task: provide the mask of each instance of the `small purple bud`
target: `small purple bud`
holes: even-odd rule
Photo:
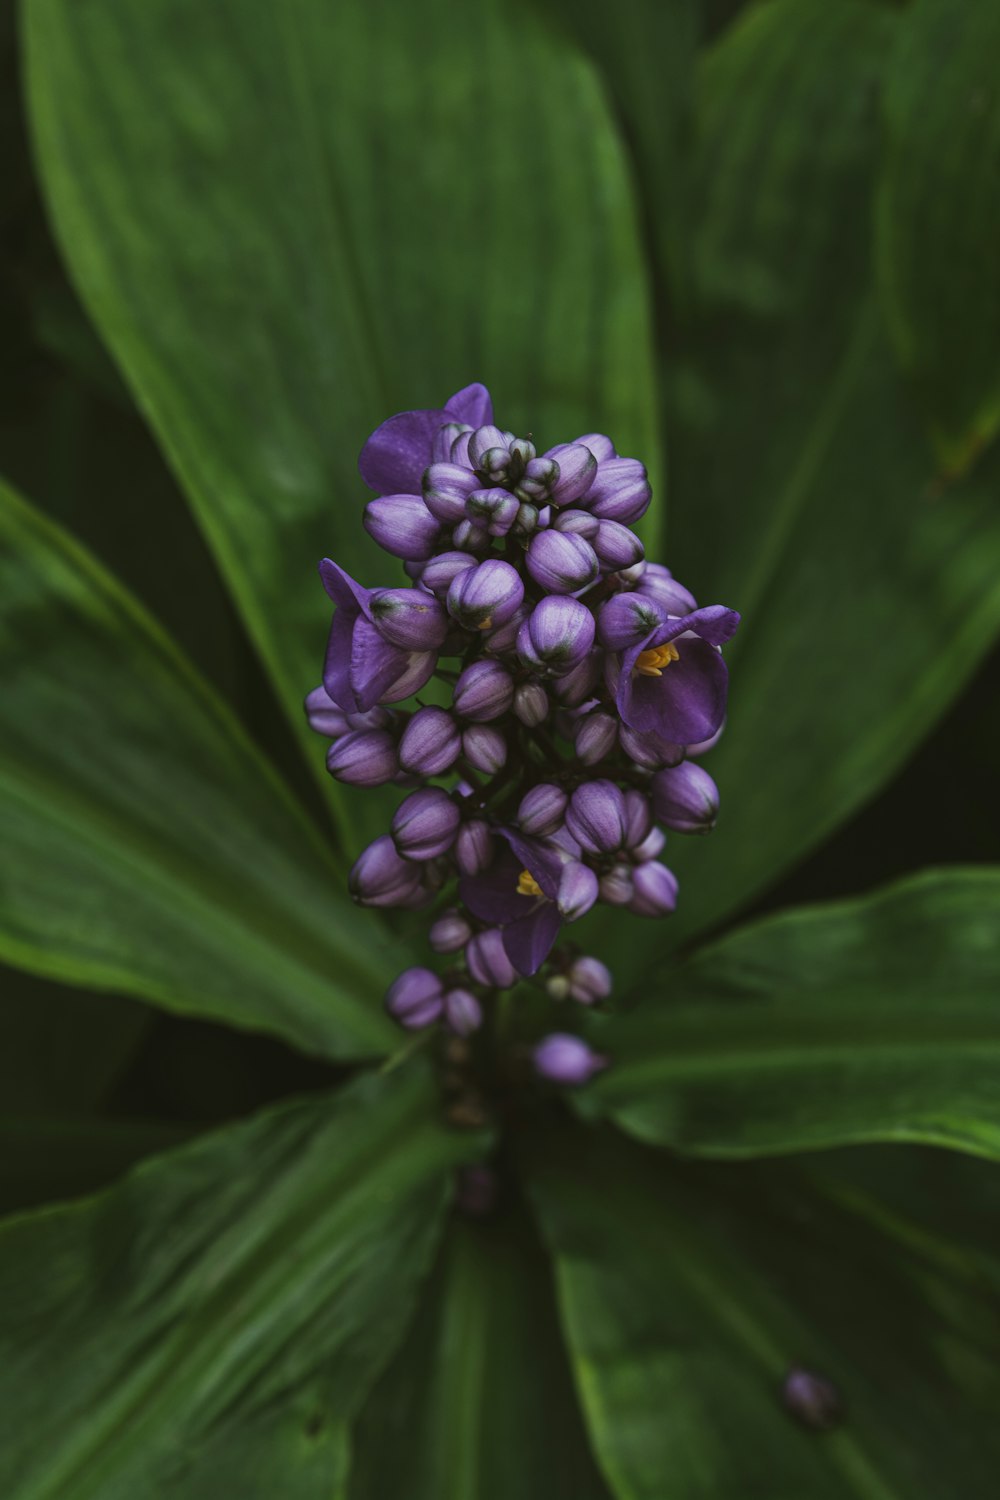
[[[633,899],[634,891],[631,867],[624,864],[616,864],[611,870],[601,875],[599,882],[599,896],[601,901],[612,906],[626,906]]]
[[[532,606],[522,603],[512,615],[500,626],[484,634],[483,641],[485,650],[494,656],[507,654],[514,649],[521,624],[530,616]]]
[[[572,795],[566,814],[566,826],[569,833],[586,852],[593,854],[607,853],[621,848],[625,841],[626,825],[626,809],[625,796],[615,784],[607,780],[597,780],[580,785]]]
[[[606,649],[616,652],[623,651],[643,640],[663,622],[662,612],[656,603],[642,594],[626,592],[611,596],[601,605],[598,617],[598,638]]]
[[[423,560],[431,557],[441,529],[419,496],[401,494],[380,497],[369,501],[364,511],[363,524],[376,543],[392,555],[403,559]]]
[[[583,1084],[599,1071],[608,1065],[608,1058],[593,1051],[582,1039],[567,1033],[554,1033],[543,1038],[533,1051],[533,1061],[536,1072],[549,1081],[568,1086]]]
[[[453,988],[445,993],[443,997],[444,1018],[448,1029],[458,1036],[467,1037],[473,1034],[482,1024],[483,1017],[480,1003],[470,991],[462,988]]]
[[[559,468],[558,478],[549,488],[549,497],[553,505],[560,507],[576,502],[589,492],[598,472],[598,462],[591,450],[582,443],[560,445],[542,456],[555,460]]]
[[[518,486],[519,491],[530,499],[541,499],[547,497],[552,486],[559,480],[559,466],[555,460],[547,457],[540,458],[536,457],[528,461]]]
[[[443,1012],[441,979],[426,967],[411,967],[401,973],[389,988],[385,998],[385,1009],[392,1018],[407,1029],[421,1029],[437,1021]]]
[[[418,708],[403,733],[399,748],[400,765],[406,770],[421,776],[439,775],[451,767],[461,752],[461,738],[457,725],[449,713],[442,708],[433,705]]]
[[[590,1005],[608,999],[612,991],[612,976],[608,968],[596,958],[588,956],[581,956],[574,960],[567,972],[566,976],[569,983],[569,997],[581,1004]]]
[[[594,871],[579,861],[571,860],[562,869],[557,898],[558,911],[569,924],[586,915],[599,898],[599,881]]]
[[[506,535],[517,521],[521,503],[511,494],[502,488],[471,491],[467,501],[466,512],[470,520],[485,528],[490,536],[497,537]]]
[[[331,745],[327,755],[327,770],[338,780],[350,785],[372,787],[385,784],[393,779],[399,772],[400,767],[397,749],[393,736],[385,730],[358,730],[348,732]]]
[[[577,721],[574,741],[577,756],[586,766],[594,765],[614,752],[618,739],[618,721],[603,710],[594,710]]]
[[[647,770],[657,770],[666,765],[677,765],[684,759],[684,748],[666,741],[653,731],[643,733],[624,725],[619,725],[619,741],[624,752],[635,764]]]
[[[464,730],[462,737],[462,746],[463,754],[472,767],[488,775],[495,775],[507,761],[507,745],[504,735],[493,726],[482,724],[474,724]]]
[[[513,704],[513,712],[520,722],[528,727],[536,727],[544,721],[548,715],[550,706],[548,695],[540,682],[530,681],[520,684],[515,690]]]
[[[644,547],[638,537],[626,526],[616,521],[605,519],[598,522],[598,528],[592,544],[602,568],[612,571],[631,568],[644,559]]]
[[[454,444],[457,439],[464,435],[466,442],[473,429],[466,424],[458,423],[447,423],[442,426],[435,435],[432,446],[432,464],[450,461]]]
[[[449,953],[456,952],[464,948],[472,936],[472,930],[468,922],[453,908],[445,912],[432,924],[429,934],[429,944],[436,953]]]
[[[678,883],[672,871],[657,861],[653,860],[637,865],[633,871],[633,896],[628,909],[639,916],[659,917],[673,912],[677,903]]]
[[[667,615],[680,616],[694,611],[697,607],[696,601],[693,595],[674,579],[668,568],[658,563],[647,563],[637,587],[638,592],[654,600],[664,611]]]
[[[370,599],[373,623],[383,639],[408,651],[422,651],[435,650],[442,645],[448,630],[448,618],[441,603],[422,589],[381,589],[373,592]]]
[[[687,746],[687,756],[692,757],[699,757],[713,750],[719,742],[725,729],[725,719],[717,731],[709,739]]]
[[[487,425],[474,430],[470,435],[468,445],[468,458],[473,467],[479,469],[482,465],[489,450],[500,449],[507,455],[512,436],[494,425]]]
[[[593,644],[595,629],[594,617],[589,609],[577,600],[561,596],[549,596],[541,600],[520,628],[517,637],[517,652],[525,663],[540,670],[567,671],[587,655]]]
[[[420,581],[423,586],[439,599],[444,597],[456,575],[476,566],[475,559],[465,552],[448,551],[431,558],[423,567]]]
[[[473,978],[484,986],[504,989],[512,987],[519,979],[506,953],[500,928],[489,928],[475,935],[470,941],[466,949],[466,961]]]
[[[569,799],[567,793],[553,783],[539,783],[525,794],[518,807],[517,822],[523,832],[532,836],[543,837],[552,833],[562,826]]]
[[[791,1367],[782,1384],[781,1395],[785,1410],[804,1426],[817,1431],[829,1430],[838,1425],[844,1416],[844,1403],[836,1386],[825,1377],[800,1367]]]
[[[478,488],[479,481],[473,471],[456,463],[440,462],[432,465],[424,472],[422,484],[424,503],[429,511],[442,525],[450,527],[455,526],[466,517],[466,502],[470,494]]]
[[[448,590],[447,603],[450,613],[467,629],[489,630],[504,623],[512,616],[521,604],[524,594],[524,585],[516,570],[510,564],[498,559],[488,559],[474,568],[460,573],[456,576]]]
[[[361,854],[350,872],[348,883],[352,897],[358,904],[374,906],[396,906],[417,894],[420,888],[420,869],[397,854],[391,835],[384,834],[375,839]]]
[[[529,502],[522,502],[519,507],[517,516],[512,530],[516,536],[523,538],[528,537],[533,534],[535,530],[543,527],[542,516],[537,507]]]
[[[707,833],[714,828],[718,814],[719,796],[717,787],[710,775],[702,767],[687,761],[677,766],[659,771],[652,779],[651,787],[656,818],[670,829],[683,833]]]
[[[603,463],[609,459],[617,457],[616,451],[609,437],[603,434],[591,433],[576,439],[577,443],[585,446],[591,451],[598,463]]]
[[[499,1185],[496,1173],[481,1163],[460,1168],[456,1174],[455,1187],[455,1203],[458,1210],[468,1217],[475,1219],[487,1217],[495,1208],[499,1192]]]
[[[637,590],[646,564],[642,560],[629,567],[618,570],[618,579],[622,589],[633,591]]]
[[[588,512],[583,510],[568,509],[558,513],[553,522],[553,529],[558,532],[578,535],[589,541],[593,540],[602,524],[599,520]]]
[[[488,868],[492,862],[495,848],[493,835],[488,823],[481,819],[473,819],[462,824],[457,835],[455,850],[455,856],[460,872],[464,875],[472,877]]]
[[[547,592],[557,594],[574,594],[587,587],[598,577],[599,567],[597,556],[589,542],[577,534],[550,529],[536,534],[532,539],[526,555],[526,566],[534,581]]]
[[[347,732],[349,726],[346,714],[331,700],[324,686],[320,684],[307,695],[304,704],[308,723],[314,731],[328,738],[335,738]]]
[[[486,722],[500,717],[510,709],[514,695],[513,679],[500,663],[491,659],[482,659],[472,663],[462,671],[454,687],[453,710],[462,718],[476,722]]]
[[[463,428],[454,439],[448,459],[452,462],[472,468],[469,456],[469,446],[473,431],[471,427],[467,429]]]
[[[453,546],[462,549],[471,554],[481,556],[489,550],[491,543],[489,534],[485,526],[478,521],[466,517],[455,526],[452,536]]]
[[[652,827],[653,813],[649,798],[644,792],[634,788],[625,791],[626,829],[625,844],[630,850],[641,845]]]
[[[661,829],[654,827],[639,844],[630,847],[629,854],[634,864],[640,864],[658,858],[666,846],[666,836]]]
[[[600,677],[603,653],[599,651],[590,651],[565,674],[558,678],[552,685],[553,691],[560,702],[569,708],[577,707],[593,697],[593,691]]]
[[[586,498],[586,508],[601,519],[614,520],[627,525],[634,523],[645,513],[651,498],[651,490],[645,468],[639,461],[627,458],[615,458],[601,462]]]
[[[391,831],[397,851],[406,858],[416,861],[427,861],[443,855],[452,847],[459,827],[460,813],[452,798],[440,788],[429,787],[416,790],[407,797],[397,810],[392,820]]]

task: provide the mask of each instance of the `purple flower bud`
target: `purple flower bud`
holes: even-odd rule
[[[488,775],[495,775],[507,761],[507,746],[505,738],[501,732],[492,726],[481,724],[474,724],[465,730],[462,736],[462,749],[465,757],[472,767]]]
[[[453,988],[443,995],[443,1006],[444,1018],[448,1029],[458,1036],[467,1037],[473,1034],[482,1024],[483,1017],[480,1003],[470,991],[462,988]]]
[[[598,522],[598,528],[592,544],[602,568],[613,571],[633,567],[644,558],[644,547],[639,538],[626,526],[614,520],[603,519]]]
[[[423,567],[420,583],[439,599],[444,597],[456,575],[476,566],[475,559],[465,552],[448,551],[431,558]]]
[[[507,654],[514,649],[521,624],[530,616],[531,606],[522,602],[508,620],[498,627],[483,634],[483,642],[485,650],[494,656]]]
[[[631,869],[628,865],[619,863],[610,870],[601,875],[599,882],[599,896],[601,901],[612,906],[626,906],[633,899],[634,889]]]
[[[686,750],[689,757],[699,757],[711,751],[719,743],[725,728],[726,721],[724,719],[719,728],[712,736],[705,740],[687,746]]]
[[[491,424],[487,424],[476,429],[470,434],[468,449],[469,460],[474,468],[479,468],[490,450],[498,448],[507,453],[513,435]]]
[[[491,543],[487,528],[477,520],[466,517],[455,526],[452,536],[453,546],[476,556],[481,556],[489,551]]]
[[[397,852],[390,834],[378,836],[361,854],[350,872],[348,883],[353,899],[359,904],[374,906],[396,906],[416,895],[420,888],[420,869],[402,858]]]
[[[629,910],[641,916],[659,917],[673,912],[677,903],[678,884],[676,878],[668,868],[654,860],[636,866],[632,872],[633,884],[633,896],[629,904]]]
[[[541,600],[520,628],[517,637],[517,652],[525,663],[539,670],[567,671],[587,655],[593,644],[595,629],[594,617],[589,609],[577,600],[561,596],[550,596]]]
[[[374,787],[391,781],[399,772],[399,760],[394,737],[385,730],[357,730],[348,732],[331,745],[327,755],[327,769],[336,779],[347,784],[365,787]]]
[[[569,1086],[583,1084],[599,1071],[608,1065],[608,1058],[593,1051],[582,1039],[567,1033],[554,1033],[543,1038],[533,1051],[533,1059],[535,1070],[540,1076],[556,1083]]]
[[[659,857],[666,845],[666,836],[661,829],[653,827],[642,841],[628,850],[634,864],[645,863]]]
[[[618,580],[623,590],[637,590],[646,565],[642,560],[629,567],[618,570]]]
[[[579,500],[588,493],[598,472],[598,463],[590,449],[581,443],[560,445],[548,451],[543,457],[555,460],[559,468],[558,478],[549,487],[548,493],[552,504],[561,507]]]
[[[592,854],[608,853],[622,847],[625,841],[626,827],[626,809],[625,796],[615,784],[607,780],[597,780],[580,785],[572,795],[566,814],[566,826],[568,831],[584,850]]]
[[[637,587],[637,591],[658,603],[667,615],[682,616],[695,610],[697,606],[694,596],[674,579],[669,569],[660,564],[647,563]]]
[[[473,429],[466,424],[455,422],[449,422],[438,429],[433,441],[431,456],[433,464],[450,461],[454,444],[457,439],[464,435],[466,442]]]
[[[519,979],[507,955],[503,942],[502,933],[499,928],[488,928],[474,936],[468,944],[466,951],[466,961],[473,978],[479,983],[485,986],[504,989],[512,987]]]
[[[520,722],[528,727],[536,727],[547,718],[550,706],[548,696],[542,684],[535,680],[520,684],[515,690],[513,702],[513,712]]]
[[[527,569],[537,584],[548,592],[558,594],[573,594],[585,588],[596,579],[599,569],[597,555],[589,543],[581,535],[549,529],[536,534],[532,539],[526,555]]]
[[[630,789],[625,792],[625,815],[626,832],[625,843],[627,848],[632,849],[639,846],[647,836],[652,826],[653,814],[649,799],[643,792],[636,789]]]
[[[478,874],[489,867],[492,862],[495,848],[493,835],[488,823],[481,819],[471,819],[460,827],[456,841],[455,854],[460,873],[470,877]]]
[[[403,1027],[414,1030],[423,1028],[438,1020],[443,1011],[441,979],[428,969],[420,966],[410,968],[401,973],[389,988],[385,998],[385,1008],[389,1015]]]
[[[453,441],[450,453],[448,457],[451,462],[469,467],[471,470],[471,463],[469,457],[469,446],[474,430],[470,427],[459,432]]]
[[[636,460],[627,458],[616,458],[600,462],[596,476],[587,494],[585,507],[601,519],[614,520],[627,525],[634,523],[645,513],[651,498],[651,490],[644,465]]]
[[[577,443],[585,446],[591,451],[598,463],[603,463],[609,459],[617,457],[616,451],[609,437],[603,434],[595,433],[589,433],[577,439]]]
[[[436,953],[452,953],[463,949],[472,936],[472,930],[469,924],[457,910],[453,908],[445,912],[432,924],[429,934],[429,944]]]
[[[657,770],[665,765],[675,765],[680,763],[684,756],[684,748],[665,741],[654,731],[642,732],[625,725],[619,725],[619,739],[622,749],[629,758],[639,766],[648,770]]]
[[[844,1403],[835,1385],[825,1377],[800,1367],[792,1367],[786,1375],[781,1388],[782,1401],[787,1411],[805,1427],[819,1431],[829,1430],[839,1424],[844,1415]]]
[[[670,828],[681,833],[706,833],[714,828],[718,814],[719,796],[717,787],[710,775],[696,764],[687,761],[680,765],[659,771],[653,778],[651,783],[656,819]]]
[[[460,822],[460,811],[450,796],[440,788],[430,787],[417,790],[407,797],[397,810],[392,820],[391,831],[397,852],[410,860],[423,861],[434,859],[447,852],[454,842]]]
[[[557,902],[559,913],[569,924],[583,917],[593,906],[599,897],[599,882],[595,872],[579,861],[571,860],[564,865],[560,878]]]
[[[558,678],[552,685],[552,689],[561,703],[570,708],[577,707],[593,697],[594,689],[600,677],[603,653],[595,650],[589,652],[566,673]]]
[[[423,589],[381,589],[373,592],[370,601],[373,622],[380,635],[386,640],[409,651],[436,650],[443,642],[447,633],[449,621],[443,606]]]
[[[522,831],[530,836],[547,836],[562,826],[569,799],[567,793],[553,783],[539,783],[525,794],[518,807],[517,821]]]
[[[585,510],[568,509],[558,513],[553,522],[553,529],[559,532],[578,535],[591,542],[596,535],[602,523],[595,517]]]
[[[595,710],[581,717],[577,722],[574,740],[577,755],[584,765],[593,765],[604,759],[614,751],[617,746],[618,736],[618,721],[603,710]]]
[[[385,496],[369,501],[364,512],[363,524],[376,543],[392,555],[404,559],[419,560],[428,559],[432,554],[440,531],[439,522],[431,515],[420,496],[402,494]]]
[[[598,617],[598,637],[602,645],[612,652],[624,651],[650,635],[663,621],[662,612],[656,603],[641,593],[622,592],[607,599],[601,606]]]
[[[309,693],[305,700],[305,708],[307,719],[311,729],[327,738],[335,738],[347,732],[349,727],[347,716],[330,698],[324,686],[321,684]]]
[[[530,537],[536,529],[544,529],[542,516],[537,507],[529,502],[522,502],[519,506],[518,513],[512,530],[515,535],[522,538]]]
[[[504,488],[474,490],[470,493],[466,506],[467,515],[473,521],[485,528],[490,536],[497,537],[506,535],[517,521],[520,509],[520,502]]]
[[[519,491],[530,499],[541,499],[547,497],[552,486],[559,480],[559,466],[554,459],[546,457],[541,458],[535,457],[528,460],[518,486]]]
[[[442,525],[450,527],[455,526],[466,517],[466,502],[470,494],[478,488],[479,482],[472,470],[461,465],[449,462],[439,462],[430,466],[423,475],[423,500],[428,510]]]
[[[447,603],[450,613],[467,629],[489,630],[504,623],[513,615],[521,603],[524,595],[524,585],[516,570],[510,564],[498,559],[488,559],[474,568],[457,574],[448,590]]]
[[[486,1165],[474,1164],[459,1169],[456,1174],[455,1203],[461,1213],[474,1219],[486,1217],[494,1210],[499,1193],[499,1186],[496,1174]]]
[[[567,972],[566,976],[569,983],[568,995],[579,1004],[591,1005],[607,999],[612,991],[612,976],[607,967],[595,957],[581,956],[574,960]]]
[[[455,712],[465,719],[475,722],[486,722],[500,717],[510,709],[514,694],[513,678],[496,660],[482,659],[472,663],[463,670],[455,686],[453,704]]]
[[[453,765],[461,750],[461,737],[456,723],[447,711],[437,706],[424,706],[416,711],[403,733],[399,748],[399,761],[404,769],[420,776],[432,776],[441,774]]]

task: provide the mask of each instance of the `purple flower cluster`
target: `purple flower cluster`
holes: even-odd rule
[[[367,589],[328,559],[319,571],[335,607],[322,684],[306,700],[311,725],[331,740],[327,768],[340,781],[363,788],[392,782],[407,790],[387,831],[364,850],[350,874],[351,895],[362,905],[423,909],[451,899],[430,923],[430,946],[448,960],[443,975],[421,966],[401,973],[386,995],[387,1011],[406,1029],[440,1024],[464,1039],[478,1029],[494,994],[538,974],[552,998],[591,1006],[610,995],[612,977],[600,961],[557,944],[561,931],[601,901],[649,918],[667,915],[677,903],[677,881],[661,859],[668,829],[695,834],[713,828],[719,803],[715,783],[694,759],[717,742],[726,712],[727,671],[720,651],[740,618],[722,605],[702,608],[663,565],[647,562],[633,527],[651,502],[645,466],[618,454],[607,436],[592,433],[539,454],[532,442],[495,426],[489,393],[478,383],[458,392],[443,408],[399,414],[380,426],[361,451],[360,473],[377,495],[365,507],[364,526],[383,550],[402,561],[410,586]],[[555,1032],[533,1051],[537,1072],[561,1083],[582,1082],[605,1062],[571,1033]],[[436,675],[450,685],[451,703],[401,707]]]

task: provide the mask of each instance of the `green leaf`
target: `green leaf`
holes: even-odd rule
[[[608,1493],[596,1471],[570,1379],[554,1306],[551,1270],[522,1214],[507,1215],[476,1225],[456,1223],[449,1231],[433,1280],[404,1345],[374,1389],[352,1437],[352,1462],[345,1500],[381,1500],[396,1494],[416,1500],[607,1500]]]
[[[371,941],[302,812],[227,712],[145,612],[67,535],[0,486],[0,958],[65,982],[127,993],[166,1007],[280,1035],[307,1051],[350,1057],[389,1050],[393,1033],[379,1012],[379,997],[400,955]]]
[[[939,1500],[944,1495],[986,1496],[993,1492],[1000,1449],[996,1413],[1000,1390],[996,1351],[1000,1337],[1000,1271],[995,1232],[1000,1200],[1000,1175],[992,1165],[905,1148],[833,1153],[792,1163],[717,1164],[676,1162],[607,1135],[586,1148],[573,1136],[540,1167],[535,1196],[556,1261],[561,1311],[592,1439],[618,1500]],[[843,1425],[828,1433],[800,1428],[781,1406],[780,1385],[794,1365],[833,1380],[847,1408]]]
[[[1000,89],[1000,7],[977,0],[916,0],[908,13],[888,73],[885,100],[885,146],[879,192],[877,226],[881,283],[899,359],[925,405],[939,458],[949,473],[962,473],[1000,427],[1000,277],[996,271],[1000,233]]]
[[[108,1185],[145,1156],[180,1144],[192,1135],[192,1128],[166,1121],[101,1119],[75,1115],[47,1117],[13,1117],[9,1105],[0,1120],[0,1214],[94,1192]]]
[[[593,69],[557,43],[530,11],[490,0],[332,6],[320,0],[149,1],[138,7],[125,0],[26,0],[28,83],[38,154],[57,233],[80,293],[175,466],[291,717],[301,726],[301,697],[319,678],[329,606],[315,577],[316,560],[330,552],[370,583],[402,575],[362,534],[357,452],[370,430],[394,410],[437,404],[475,378],[493,387],[501,420],[548,443],[601,427],[656,465],[655,402],[646,283],[625,164]],[[349,829],[359,800],[340,790],[338,812]],[[318,771],[322,758],[314,739],[307,752]]]
[[[876,1140],[924,1141],[1000,1156],[1000,1104],[996,1084],[1000,1055],[1000,869],[969,869],[923,873],[871,897],[785,912],[739,930],[682,965],[650,977],[638,1009],[594,1033],[615,1064],[586,1094],[625,1128],[646,1140],[701,1154],[746,1156]]]
[[[402,1332],[438,1232],[449,1168],[475,1148],[475,1138],[446,1133],[435,1121],[436,1091],[422,1070],[364,1079],[339,1094],[283,1106],[149,1163],[108,1193],[82,1205],[25,1216],[0,1230],[0,1381],[8,1433],[0,1459],[0,1489],[9,1500],[133,1500],[138,1494],[192,1500],[204,1495],[329,1500],[346,1462],[345,1428]]]

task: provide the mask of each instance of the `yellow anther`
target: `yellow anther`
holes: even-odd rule
[[[479,630],[484,631],[492,629],[493,625],[492,617],[488,617],[479,623],[478,628]]]
[[[541,888],[531,873],[526,869],[520,873],[517,885],[517,893],[524,896],[539,897],[543,895]]]
[[[658,677],[662,675],[662,670],[672,662],[679,660],[679,653],[676,646],[671,642],[660,646],[647,649],[641,652],[636,660],[634,670],[644,675]]]

